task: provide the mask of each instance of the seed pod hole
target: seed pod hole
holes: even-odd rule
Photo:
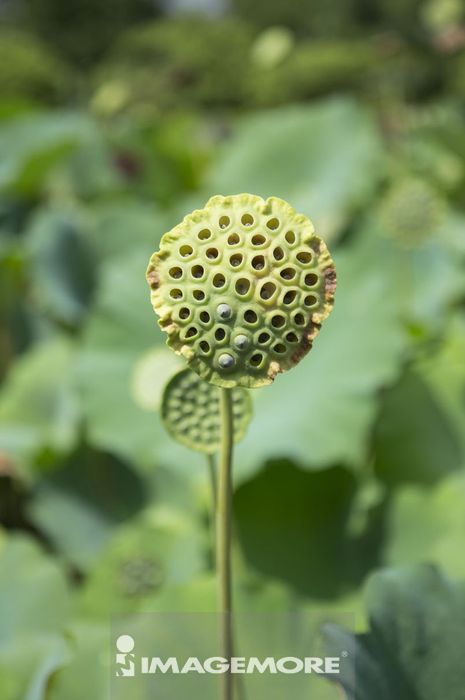
[[[241,220],[242,225],[246,227],[252,226],[254,223],[254,218],[251,214],[247,213],[246,213],[242,215]]]
[[[295,343],[298,342],[298,338],[296,334],[294,332],[290,332],[286,334],[286,340],[291,343]]]
[[[280,272],[280,276],[285,280],[291,280],[295,277],[296,273],[295,269],[290,267],[287,267]]]
[[[280,343],[277,343],[277,344],[273,346],[273,351],[278,354],[282,354],[286,352],[286,348],[284,344]]]
[[[232,233],[228,238],[228,244],[232,246],[232,245],[236,245],[240,243],[240,238],[238,234],[236,233]]]
[[[232,267],[236,267],[240,266],[243,260],[243,258],[242,254],[238,253],[231,255],[229,260]]]
[[[174,289],[171,289],[169,294],[172,299],[178,300],[183,298],[183,293],[181,289],[177,288],[172,288]]]
[[[278,261],[282,260],[284,257],[284,253],[282,249],[278,245],[273,251],[273,257]]]
[[[267,282],[261,287],[260,292],[260,297],[265,300],[269,299],[273,296],[277,289],[275,284],[271,282]]]
[[[271,323],[274,328],[280,328],[284,326],[286,322],[286,319],[284,315],[280,314],[276,314],[271,318]]]
[[[206,255],[207,259],[212,260],[217,259],[219,255],[219,253],[217,249],[215,248],[210,248],[206,251]]]
[[[191,339],[195,337],[198,333],[198,329],[194,326],[192,326],[187,329],[185,336],[186,339]]]
[[[295,290],[288,290],[290,291],[286,292],[283,298],[283,302],[285,305],[289,305],[293,303],[296,299],[297,293]]]
[[[240,278],[240,279],[236,281],[235,287],[236,291],[239,295],[246,295],[250,288],[250,281],[246,278]]]
[[[253,268],[258,271],[263,270],[265,266],[265,260],[264,256],[260,255],[258,255],[253,258],[251,263]]]
[[[210,352],[210,346],[208,342],[204,340],[199,343],[199,345],[200,349],[206,354]]]
[[[305,326],[305,322],[306,323],[304,315],[301,313],[299,312],[295,314],[294,319],[294,323],[299,326]]]
[[[206,311],[202,311],[200,314],[200,320],[204,323],[209,323],[211,319],[210,314]]]
[[[188,319],[191,314],[190,309],[186,307],[182,307],[179,312],[179,317],[183,320],[184,320]]]
[[[304,281],[307,286],[311,287],[315,286],[318,282],[319,278],[317,274],[313,273],[310,273],[305,276]]]
[[[270,334],[266,332],[263,332],[262,334],[261,332],[258,338],[258,342],[261,344],[266,344],[271,338]]]
[[[302,251],[298,253],[296,257],[298,261],[302,264],[309,264],[312,260],[312,256],[310,252],[306,251]]]
[[[197,301],[201,301],[205,299],[205,294],[203,290],[198,289],[194,289],[193,292],[193,296]]]
[[[226,280],[223,274],[219,273],[214,276],[213,281],[213,285],[215,288],[219,288],[223,287],[226,283]]]
[[[194,265],[192,268],[191,272],[192,276],[196,279],[199,279],[203,277],[204,273],[204,268],[200,265]]]
[[[183,257],[188,257],[193,254],[193,250],[192,246],[188,245],[182,245],[179,250],[180,255]]]
[[[201,240],[208,240],[211,236],[212,234],[210,230],[208,229],[202,229],[198,234],[198,238]]]
[[[251,356],[250,361],[250,365],[254,367],[258,367],[261,363],[263,359],[263,355],[260,353],[256,353]]]
[[[182,269],[179,267],[171,267],[169,271],[169,275],[174,279],[180,279],[182,276]]]
[[[244,314],[244,320],[249,324],[254,324],[258,321],[258,317],[256,313],[256,312],[251,309],[247,309]]]
[[[219,220],[219,225],[221,229],[224,229],[228,227],[230,223],[230,218],[227,216],[221,216]]]
[[[285,235],[285,238],[287,242],[291,245],[292,245],[295,243],[296,239],[295,233],[292,231],[287,231]]]
[[[215,331],[215,338],[218,342],[219,341],[223,340],[226,336],[226,332],[224,328],[218,327]]]
[[[251,238],[252,245],[257,246],[258,246],[262,245],[266,243],[266,237],[261,234],[256,234]]]
[[[314,306],[317,302],[317,298],[313,295],[308,295],[304,300],[304,304],[308,307]]]
[[[277,218],[276,219],[275,217],[269,220],[268,220],[266,224],[269,229],[273,231],[274,231],[279,228],[280,222]]]

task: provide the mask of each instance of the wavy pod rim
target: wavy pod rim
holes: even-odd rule
[[[227,388],[238,386],[253,388],[271,384],[278,374],[295,366],[310,350],[323,322],[333,308],[336,285],[335,267],[325,243],[315,234],[313,224],[306,216],[299,214],[285,201],[275,197],[266,200],[254,195],[213,196],[202,209],[195,210],[162,237],[159,250],[152,255],[146,275],[151,291],[152,306],[159,317],[159,325],[168,335],[167,344],[179,355],[183,356],[191,369],[208,382]]]

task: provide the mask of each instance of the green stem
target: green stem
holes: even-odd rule
[[[217,505],[217,480],[216,469],[215,456],[211,454],[208,454],[207,457],[209,478],[211,487],[212,501],[212,513],[216,515]]]
[[[233,420],[231,390],[222,388],[220,393],[221,444],[218,486],[217,513],[217,567],[218,573],[222,655],[225,659],[230,660],[233,654],[232,597],[231,545],[232,523],[232,465],[233,443]],[[232,700],[233,694],[232,674],[226,673],[221,676],[222,687],[221,692],[221,700]]]
[[[209,527],[210,536],[211,536],[209,555],[211,558],[211,565],[214,570],[216,566],[216,524],[217,502],[217,488],[218,490],[215,455],[207,454],[207,468],[210,485],[211,495],[211,506],[208,511]]]

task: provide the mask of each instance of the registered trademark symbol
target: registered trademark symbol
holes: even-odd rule
[[[349,656],[349,652],[347,651],[342,651],[342,657],[347,658]]]

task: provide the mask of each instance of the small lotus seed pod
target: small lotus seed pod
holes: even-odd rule
[[[335,267],[324,242],[315,235],[312,223],[283,200],[272,197],[267,200],[248,194],[212,197],[203,210],[196,210],[162,238],[159,251],[152,256],[147,272],[152,304],[159,317],[159,325],[168,335],[168,346],[187,359],[189,366],[205,380],[222,387],[257,387],[271,383],[279,372],[292,368],[309,351],[322,323],[332,309],[336,284]]]
[[[386,234],[398,240],[403,246],[410,247],[420,244],[432,236],[437,230],[443,220],[446,209],[444,202],[438,192],[429,183],[417,178],[408,178],[396,183],[387,194],[381,206],[381,220]]]
[[[162,419],[168,431],[174,439],[193,450],[209,454],[215,454],[220,448],[220,416],[219,391],[217,387],[203,380],[195,373],[186,368],[174,376],[166,385],[162,401],[161,412]],[[252,406],[249,394],[245,389],[237,387],[232,390],[232,395],[234,422],[234,441],[238,442],[244,437],[252,415]]]

